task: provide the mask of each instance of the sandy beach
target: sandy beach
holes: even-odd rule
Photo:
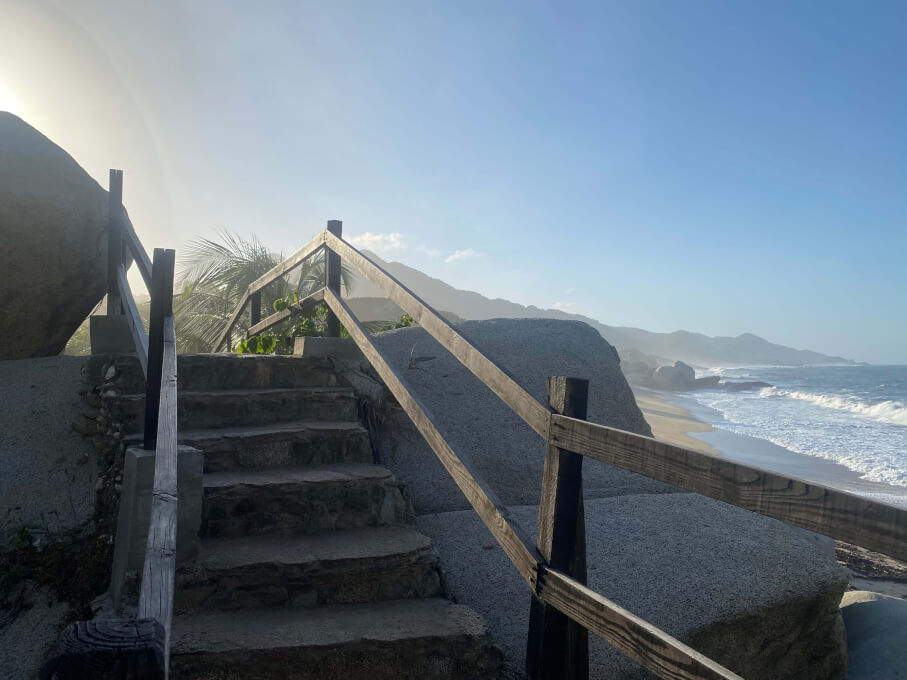
[[[669,443],[709,454],[731,458],[750,465],[779,472],[858,494],[874,496],[880,500],[902,504],[907,496],[907,489],[861,480],[858,474],[841,465],[823,459],[797,454],[767,441],[718,430],[696,418],[694,414],[679,403],[688,404],[682,396],[636,386],[631,386],[638,405],[652,429],[654,437]],[[865,590],[899,598],[907,598],[907,564],[861,548],[838,542],[837,554],[839,562],[851,569],[854,575],[851,585],[852,590]],[[718,446],[692,436],[694,434],[704,435]]]
[[[675,445],[715,455],[720,455],[718,451],[708,443],[690,436],[691,433],[714,431],[711,426],[698,420],[685,408],[668,402],[663,393],[648,388],[631,385],[637,404],[651,427],[655,438]]]

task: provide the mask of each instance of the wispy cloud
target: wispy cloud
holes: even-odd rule
[[[421,245],[416,248],[416,250],[422,253],[427,255],[432,258],[436,258],[440,256],[441,252],[438,248],[430,248],[424,245]]]
[[[398,232],[384,233],[376,233],[366,232],[359,235],[348,237],[347,240],[358,248],[363,249],[367,249],[377,253],[405,249],[402,234]]]
[[[477,259],[485,256],[484,252],[477,251],[471,248],[461,250],[457,250],[447,257],[445,258],[445,262],[449,263],[461,260]]]
[[[570,312],[574,312],[577,306],[576,303],[570,302],[556,302],[553,304],[553,308],[561,311]]]

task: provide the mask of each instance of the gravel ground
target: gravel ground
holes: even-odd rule
[[[544,461],[544,444],[537,434],[497,397],[421,328],[407,328],[374,336],[374,342],[432,413],[437,423],[458,452],[472,462],[506,504],[537,504]],[[458,324],[456,329],[515,378],[534,396],[547,405],[546,376],[561,375],[584,377],[590,381],[588,420],[647,435],[652,434],[620,370],[616,351],[592,328],[581,322],[540,319],[501,319]],[[383,431],[387,460],[397,476],[409,483],[417,513],[443,512],[471,507],[402,411],[395,414]],[[588,459],[584,464],[584,488],[586,497],[601,497],[641,493],[664,493],[676,490],[668,485]],[[435,358],[417,363],[415,368],[408,368],[411,356]]]

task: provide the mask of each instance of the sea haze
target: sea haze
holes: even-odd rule
[[[837,462],[858,473],[865,480],[907,487],[907,366],[815,366],[811,367],[754,367],[697,371],[697,375],[719,374],[730,380],[759,380],[774,386],[751,392],[696,391],[689,394],[699,403],[712,409],[706,421],[715,428],[766,440],[795,452]]]

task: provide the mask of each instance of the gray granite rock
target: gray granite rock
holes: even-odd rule
[[[61,148],[12,113],[0,112],[0,231],[4,235],[0,253],[0,359],[18,359],[59,354],[71,336],[104,295],[106,286],[107,254],[107,192]]]

